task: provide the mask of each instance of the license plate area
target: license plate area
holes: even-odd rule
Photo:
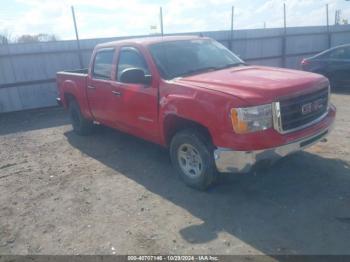
[[[300,146],[301,148],[311,144],[320,139],[324,136],[327,135],[328,131],[327,129],[325,132],[323,132],[320,134],[311,138],[300,143]]]

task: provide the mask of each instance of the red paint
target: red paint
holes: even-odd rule
[[[335,118],[335,107],[331,108],[327,117],[317,124],[299,131],[283,135],[272,129],[241,135],[235,134],[229,117],[230,108],[259,105],[273,102],[282,98],[316,90],[328,84],[328,80],[321,75],[293,70],[260,66],[243,66],[200,74],[168,81],[161,79],[147,46],[151,44],[160,42],[163,38],[154,37],[143,39],[131,39],[98,45],[93,52],[88,76],[69,74],[62,72],[57,74],[58,87],[63,105],[67,106],[65,94],[72,94],[79,103],[83,114],[86,118],[97,121],[103,124],[160,144],[166,146],[166,131],[174,125],[174,116],[193,121],[207,128],[216,147],[225,147],[240,150],[255,150],[279,146],[313,134],[331,125]],[[144,56],[152,75],[152,84],[147,87],[137,84],[124,84],[116,81],[116,66],[113,67],[111,80],[97,80],[92,78],[91,68],[96,52],[103,48],[115,48],[113,64],[117,65],[119,49],[124,46],[135,47]],[[175,40],[197,39],[196,37],[185,36],[187,37],[165,37],[166,41]],[[116,96],[112,92],[119,92],[122,96]],[[95,86],[93,90],[86,87],[90,85]]]

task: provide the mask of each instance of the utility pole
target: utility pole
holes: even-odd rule
[[[284,28],[286,34],[287,21],[286,23],[286,5],[284,2]]]
[[[284,18],[284,30],[282,40],[282,66],[285,67],[286,67],[286,46],[287,34],[287,30],[286,26],[287,28],[286,17],[286,5],[284,2],[283,6]]]
[[[74,8],[75,7],[71,6],[72,15],[74,24],[75,31],[77,43],[78,52],[78,56],[79,60],[80,68],[83,68],[83,63],[81,51],[80,42],[78,32],[76,20]]]
[[[231,26],[230,35],[229,48],[232,52],[233,46],[233,37],[234,21],[234,6],[232,6],[231,13]]]
[[[328,44],[328,48],[332,47],[331,46],[331,34],[329,24],[329,6],[330,5],[326,4],[326,12],[327,26],[327,30]]]
[[[160,23],[161,35],[163,36],[164,35],[163,26],[163,18],[162,7],[160,7]]]
[[[341,10],[339,9],[335,11],[335,25],[339,25],[340,24],[341,16]]]

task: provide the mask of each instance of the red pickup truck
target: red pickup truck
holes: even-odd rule
[[[261,66],[248,65],[218,42],[209,38],[192,36],[170,36],[123,40],[97,45],[93,52],[89,68],[84,70],[57,72],[57,81],[59,92],[58,102],[68,109],[74,130],[79,135],[89,134],[94,124],[102,124],[145,139],[169,148],[172,162],[185,183],[195,188],[204,189],[211,185],[217,177],[218,172],[247,172],[260,163],[271,163],[280,158],[309,146],[322,139],[330,132],[337,111],[330,101],[330,88],[328,79],[317,74],[293,70]]]

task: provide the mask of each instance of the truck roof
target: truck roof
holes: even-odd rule
[[[206,37],[202,37],[194,35],[189,35],[185,36],[156,36],[152,37],[132,38],[124,39],[105,43],[99,44],[95,47],[99,48],[114,47],[118,46],[122,44],[136,44],[143,45],[147,46],[148,45],[157,43],[173,41],[186,40],[205,39],[209,39]]]

